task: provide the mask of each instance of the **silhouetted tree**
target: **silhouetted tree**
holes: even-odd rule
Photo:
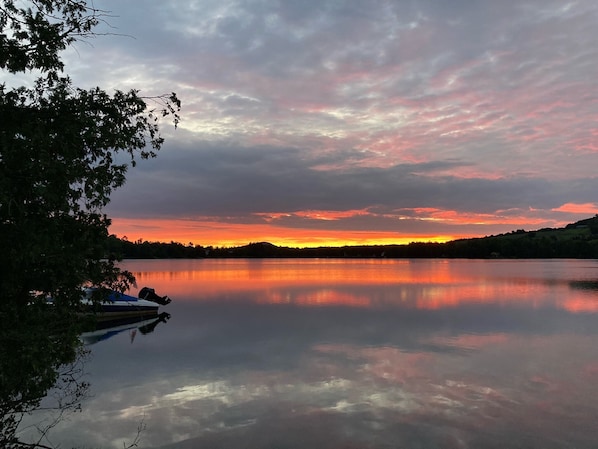
[[[155,156],[163,142],[158,126],[159,117],[172,115],[176,126],[180,104],[175,94],[144,99],[137,90],[109,94],[99,88],[86,90],[75,87],[65,73],[60,53],[77,39],[90,37],[104,14],[83,0],[3,0],[0,4],[0,65],[5,83],[0,84],[0,274],[0,381],[1,447],[31,447],[18,441],[14,435],[19,416],[37,405],[47,390],[57,379],[59,366],[73,361],[76,357],[77,329],[74,312],[81,296],[80,287],[85,283],[121,290],[127,288],[132,278],[129,273],[120,271],[113,260],[104,259],[109,220],[102,210],[109,201],[111,192],[123,184],[128,166],[135,165],[136,160]],[[25,72],[38,76],[30,86],[18,86],[18,75]],[[129,164],[115,162],[116,153],[129,154]],[[51,308],[46,302],[47,295],[55,299]],[[148,107],[148,101],[158,105],[154,111]]]

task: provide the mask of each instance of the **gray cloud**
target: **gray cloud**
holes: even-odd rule
[[[114,195],[111,210],[115,215],[176,217],[181,216],[243,216],[247,214],[274,212],[294,212],[308,209],[337,211],[363,209],[375,206],[389,213],[401,208],[440,208],[466,213],[474,212],[492,214],[503,209],[516,208],[550,209],[575,199],[582,202],[592,202],[598,184],[598,178],[581,179],[574,181],[551,181],[540,178],[465,179],[446,175],[435,175],[439,171],[448,171],[465,165],[459,161],[400,164],[387,168],[357,167],[334,170],[316,170],[314,166],[361,157],[359,152],[350,151],[305,159],[303,150],[295,148],[253,147],[246,148],[229,145],[205,143],[197,148],[172,151],[165,150],[156,160],[141,163],[142,168],[130,172],[128,184]]]

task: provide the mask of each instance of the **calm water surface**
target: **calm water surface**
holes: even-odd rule
[[[211,260],[141,261],[124,262],[124,267],[136,274],[139,288],[147,285],[174,299],[164,310],[172,314],[168,321],[159,323],[152,332],[130,329],[89,346],[92,352],[85,366],[93,395],[83,402],[83,409],[52,431],[51,441],[64,447],[122,448],[124,442],[132,442],[139,424],[145,425],[139,447],[180,448],[598,448],[598,261],[583,260],[497,261],[431,260]]]

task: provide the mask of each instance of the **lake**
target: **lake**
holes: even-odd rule
[[[61,447],[120,448],[134,441],[138,426],[142,426],[139,447],[171,449],[214,448],[592,448],[598,447],[598,260],[488,260],[223,259],[217,260],[128,260],[121,265],[136,274],[138,287],[151,286],[174,301],[162,309],[172,316],[142,329],[126,329],[88,346],[91,352],[84,365],[92,392],[82,403],[82,412],[70,415],[50,432],[50,442]]]

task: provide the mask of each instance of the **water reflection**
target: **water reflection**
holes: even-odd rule
[[[467,448],[488,447],[589,448],[595,446],[595,423],[598,419],[598,334],[597,295],[594,290],[577,288],[576,281],[592,281],[598,273],[598,263],[591,261],[452,261],[225,260],[221,261],[129,261],[125,267],[135,273],[139,280],[177,298],[169,307],[172,317],[168,324],[130,345],[126,332],[95,345],[90,370],[95,397],[85,403],[83,413],[54,433],[63,446],[118,447],[131,440],[141,419],[146,425],[141,446],[177,449],[204,447],[272,447],[301,448],[380,447]]]
[[[143,335],[153,332],[158,324],[167,322],[171,316],[169,313],[163,312],[159,314],[157,312],[141,314],[137,316],[114,319],[107,319],[94,323],[93,330],[83,332],[80,336],[81,341],[86,345],[91,345],[107,339],[124,332],[128,332],[132,344],[138,331]]]
[[[254,297],[255,302],[267,304],[294,304],[301,306],[397,307],[427,309],[440,309],[472,303],[496,303],[543,307],[547,304],[570,311],[598,311],[598,271],[594,261],[560,260],[491,261],[435,260],[356,260],[334,259],[330,260],[264,259],[227,259],[223,260],[159,261],[134,261],[138,281],[155,285],[161,290],[167,288],[180,300],[209,301],[220,297],[224,290],[233,297],[245,293],[247,298]]]

